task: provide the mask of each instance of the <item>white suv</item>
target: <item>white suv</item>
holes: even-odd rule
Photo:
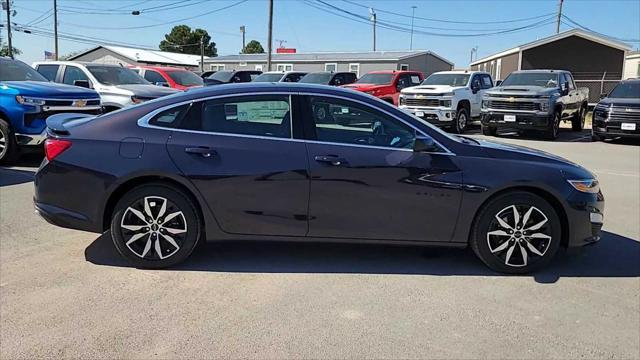
[[[37,62],[32,65],[37,71],[51,81],[84,87],[93,89],[99,93],[105,112],[111,111],[178,92],[177,90],[152,84],[130,69],[117,65],[63,61],[48,61],[44,62]]]
[[[399,100],[399,107],[437,126],[449,128],[457,133],[462,133],[473,118],[479,120],[481,113],[482,96],[486,90],[495,86],[490,73],[474,71],[444,71],[434,73],[425,79],[420,85],[402,89]]]

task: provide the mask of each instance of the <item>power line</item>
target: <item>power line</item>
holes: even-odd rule
[[[567,16],[562,14],[562,18],[568,21],[569,23],[564,22],[562,23],[566,25],[573,28],[573,27],[577,27],[606,37],[620,41],[626,42],[630,42],[639,43],[640,39],[624,39],[604,34],[596,31],[578,23]]]
[[[521,22],[538,19],[549,16],[549,15],[553,15],[556,13],[549,13],[545,14],[532,17],[509,20],[495,21],[484,21],[480,22],[468,21],[458,21],[429,18],[415,16],[415,19],[418,19],[426,21],[439,22],[445,23],[460,24],[499,24]],[[349,0],[342,0],[345,2],[363,8],[371,8],[379,12],[402,17],[411,18],[412,16],[410,15],[398,13],[362,4]]]

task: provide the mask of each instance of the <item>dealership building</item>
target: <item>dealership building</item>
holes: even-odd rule
[[[378,51],[356,52],[323,52],[301,53],[280,53],[272,54],[272,71],[292,71],[315,72],[325,71],[342,72],[353,72],[360,76],[370,71],[383,70],[409,70],[420,71],[427,75],[438,71],[451,70],[454,64],[450,61],[430,51]],[[237,54],[204,59],[204,70],[254,70],[267,71],[267,54]]]

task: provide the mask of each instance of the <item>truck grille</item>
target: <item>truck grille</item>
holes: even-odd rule
[[[516,101],[512,102],[510,101],[494,100],[489,101],[489,108],[493,109],[504,110],[515,110],[532,111],[536,111],[540,109],[539,103],[531,102],[522,102]]]
[[[438,107],[439,105],[439,99],[416,98],[415,98],[405,98],[405,105],[410,106],[415,106],[434,107]]]
[[[613,107],[612,107],[609,114],[609,120],[616,121],[640,121],[640,108]]]
[[[74,105],[75,101],[79,100],[86,101],[86,105],[84,106],[96,106],[100,105],[100,99],[64,99],[56,100],[50,99],[52,100],[46,100],[45,102],[45,106],[65,106],[69,107]]]

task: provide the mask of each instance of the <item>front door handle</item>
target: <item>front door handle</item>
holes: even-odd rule
[[[212,148],[204,146],[194,146],[192,147],[186,147],[185,150],[186,153],[199,155],[203,157],[210,157],[215,154],[215,152]]]
[[[347,163],[346,159],[338,157],[339,156],[333,155],[315,155],[314,160],[319,162],[328,163],[334,166],[339,166],[343,165]]]

